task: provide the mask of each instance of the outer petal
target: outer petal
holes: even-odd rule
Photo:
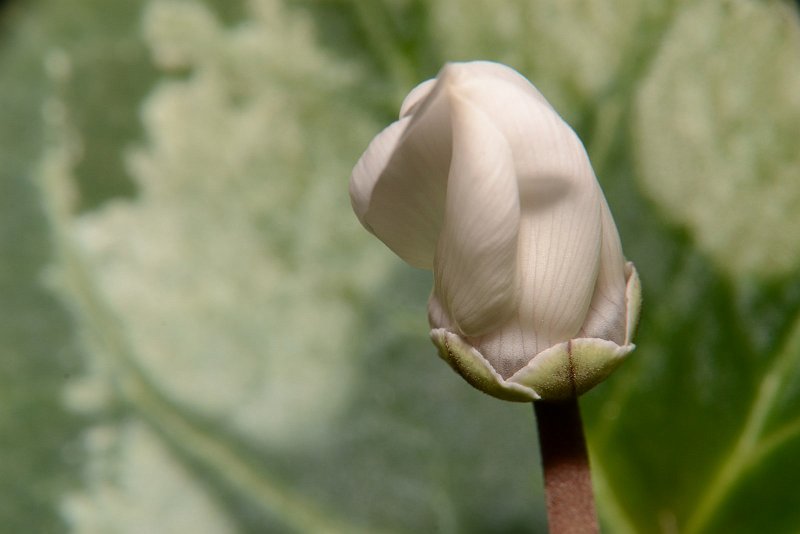
[[[448,314],[442,306],[435,292],[432,292],[428,301],[428,322],[432,329],[442,328],[453,332],[453,327],[452,322]]]
[[[425,81],[419,84],[413,89],[409,93],[402,102],[399,117],[403,118],[416,112],[419,103],[421,103],[430,93],[433,89],[438,79],[433,78]]]
[[[467,343],[459,336],[443,329],[435,329],[430,332],[432,340],[439,350],[439,355],[443,359],[470,384],[477,389],[495,397],[505,400],[523,402],[529,402],[540,398],[536,391],[525,385],[506,381],[496,372],[481,354]]]
[[[549,106],[527,96],[525,106],[519,105],[517,95],[528,95],[522,89],[504,79],[467,84],[459,90],[473,102],[481,102],[481,108],[510,142],[520,194],[521,217],[518,258],[521,290],[518,315],[490,334],[470,340],[503,376],[509,376],[528,362],[533,356],[554,345],[576,337],[584,323],[592,297],[599,267],[601,232],[601,209],[603,198],[584,148],[570,127]]]
[[[597,338],[613,341],[618,344],[625,344],[627,307],[626,300],[626,283],[625,262],[618,233],[609,209],[604,199],[601,208],[602,240],[600,254],[600,266],[594,293],[588,312],[586,320],[580,332],[578,337]]]
[[[555,115],[540,93],[526,80],[512,69],[492,62],[473,62],[446,65],[435,80],[429,80],[416,87],[405,99],[401,111],[402,120],[386,129],[373,142],[357,164],[351,179],[351,201],[361,223],[404,260],[416,267],[431,268],[438,235],[441,228],[448,169],[451,153],[451,138],[448,100],[442,88],[449,86],[470,87],[483,84],[499,84],[505,92],[489,97],[493,100],[503,101],[509,98],[516,107],[522,98],[535,102]]]
[[[387,127],[372,140],[365,152],[358,161],[351,175],[349,189],[352,207],[358,219],[367,230],[374,233],[365,219],[372,197],[373,191],[377,182],[390,160],[402,135],[410,122],[409,118],[393,123]]]
[[[468,336],[483,335],[503,322],[515,311],[517,300],[517,246],[520,211],[516,178],[510,149],[503,135],[478,108],[458,95],[456,87],[450,91],[453,140],[453,153],[448,182],[444,222],[438,244],[434,266],[435,292],[459,332]]]
[[[510,84],[528,96],[532,97],[548,108],[552,108],[543,95],[523,76],[515,70],[505,65],[489,61],[472,61],[474,62],[456,63],[447,64],[443,69],[447,69],[453,74],[458,75],[463,79],[469,83],[479,83],[490,82],[494,83],[501,81]]]
[[[583,323],[592,296],[599,264],[602,195],[583,146],[570,127],[548,106],[528,97],[526,106],[512,105],[509,96],[501,99],[491,95],[518,93],[518,88],[510,89],[508,83],[503,80],[474,85],[469,97],[485,103],[483,108],[510,140],[519,183],[522,218],[520,245],[521,270],[524,274],[521,320],[528,325],[534,324],[539,341],[534,354],[556,343],[575,337]]]
[[[402,119],[399,124],[407,123],[388,158],[382,150],[367,151],[358,163],[356,169],[370,175],[382,165],[366,204],[366,210],[361,218],[363,224],[400,257],[413,266],[430,269],[443,219],[447,179],[451,156],[451,137],[449,101],[442,90],[441,78],[426,98],[418,103],[413,116]],[[394,140],[395,130],[386,131],[386,147]],[[352,180],[360,183],[369,181],[356,178],[356,171]],[[365,158],[373,158],[373,154],[380,155],[362,163]]]

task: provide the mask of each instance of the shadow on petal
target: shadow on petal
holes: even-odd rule
[[[520,402],[530,402],[540,398],[537,392],[526,385],[504,380],[478,351],[458,335],[443,329],[433,329],[430,333],[431,339],[439,351],[439,356],[443,359],[472,386],[481,391],[497,398],[504,400]]]

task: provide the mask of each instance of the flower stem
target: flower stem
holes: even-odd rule
[[[538,401],[533,403],[536,416],[544,475],[549,529],[550,534],[597,534],[599,530],[591,481],[590,467],[577,397],[568,400],[555,402]]]

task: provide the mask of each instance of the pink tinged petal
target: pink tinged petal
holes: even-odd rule
[[[448,171],[451,157],[451,139],[449,102],[438,83],[424,100],[417,104],[417,110],[413,115],[400,120],[398,124],[406,124],[395,143],[396,132],[386,132],[387,146],[394,142],[393,152],[386,158],[382,149],[374,150],[381,157],[356,165],[371,173],[380,168],[362,218],[362,223],[394,252],[412,266],[431,269],[437,242],[443,220]],[[361,159],[371,156],[369,150]]]
[[[625,343],[627,309],[626,296],[626,289],[627,279],[625,271],[625,262],[618,233],[607,203],[603,199],[601,207],[602,240],[600,252],[600,265],[595,289],[585,322],[579,334],[580,337],[605,339],[621,345]]]
[[[517,247],[520,212],[518,191],[511,151],[503,135],[480,109],[460,96],[455,87],[450,94],[453,141],[453,149],[445,207],[445,216],[434,262],[435,293],[457,331],[467,336],[477,336],[490,331],[509,318],[517,306]]]
[[[579,187],[569,186],[567,196],[563,201],[550,207],[523,212],[522,224],[520,232],[520,253],[526,266],[522,272],[522,294],[519,315],[520,325],[531,325],[535,338],[528,354],[529,358],[554,344],[576,337],[585,319],[592,295],[597,275],[599,246],[599,210],[596,201],[590,198],[590,191],[581,191]]]

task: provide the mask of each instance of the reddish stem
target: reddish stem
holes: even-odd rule
[[[599,530],[595,507],[589,462],[577,397],[565,401],[553,402],[538,401],[534,403],[544,475],[549,529],[550,534],[598,534]]]

